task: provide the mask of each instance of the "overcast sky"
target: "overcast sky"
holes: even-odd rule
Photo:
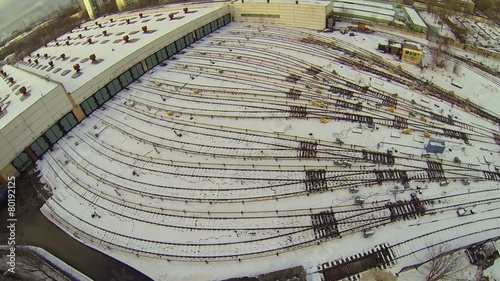
[[[9,35],[15,30],[24,28],[23,19],[27,26],[28,26],[57,10],[60,5],[64,6],[76,0],[0,0],[0,39],[6,34]]]

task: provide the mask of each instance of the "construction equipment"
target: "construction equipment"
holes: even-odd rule
[[[374,33],[374,31],[370,29],[366,23],[360,22],[359,22],[357,27],[357,31],[365,33]]]

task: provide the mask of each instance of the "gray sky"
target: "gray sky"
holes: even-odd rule
[[[0,0],[0,38],[6,35],[10,35],[12,31],[24,28],[23,19],[27,26],[29,26],[34,22],[45,17],[58,9],[59,5],[64,6],[76,0]]]

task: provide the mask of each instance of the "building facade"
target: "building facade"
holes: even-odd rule
[[[113,0],[83,0],[83,3],[88,14],[90,19],[94,19],[100,16],[102,9],[101,9],[103,5],[108,4]]]
[[[116,0],[117,7],[119,11],[123,11],[125,10],[134,8],[138,6],[139,0]]]
[[[402,55],[401,59],[404,61],[419,65],[420,64],[422,63],[423,57],[423,52],[421,46],[418,44],[407,42],[402,44]]]

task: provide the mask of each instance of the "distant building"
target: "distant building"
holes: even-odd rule
[[[83,0],[83,1],[85,8],[87,11],[90,19],[94,19],[98,17],[101,13],[101,9],[103,5],[108,4],[109,4],[111,0]]]
[[[410,42],[406,42],[402,44],[402,54],[401,59],[404,61],[416,64],[421,64],[423,59],[423,53],[422,48],[419,44]]]
[[[79,7],[82,9],[86,9],[85,5],[84,0],[78,0],[75,2],[77,2]]]
[[[123,11],[127,9],[133,8],[138,6],[139,2],[139,0],[116,0],[116,3],[119,11]]]
[[[413,30],[424,33],[428,32],[427,31],[427,26],[416,10],[410,7],[404,6],[403,9],[404,14],[405,14],[407,19],[407,23],[412,29]]]

